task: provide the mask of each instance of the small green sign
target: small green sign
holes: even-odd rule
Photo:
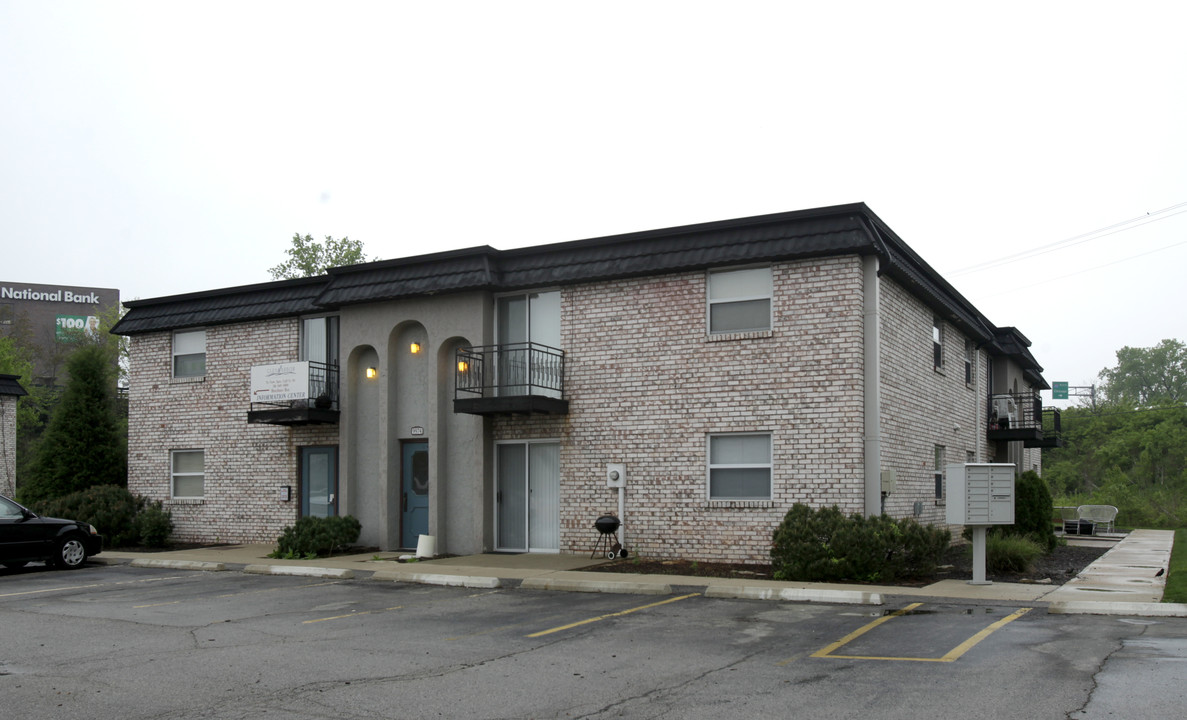
[[[1052,382],[1052,399],[1069,399],[1069,389],[1068,382]]]

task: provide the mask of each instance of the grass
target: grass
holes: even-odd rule
[[[1163,602],[1176,603],[1187,603],[1187,529],[1177,529],[1175,533],[1173,549],[1169,564],[1168,575],[1163,596]]]

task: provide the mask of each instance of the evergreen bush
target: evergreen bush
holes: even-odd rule
[[[885,515],[867,517],[860,514],[844,515],[837,506],[815,509],[797,502],[788,512],[774,534],[771,552],[774,578],[781,580],[816,581],[891,581],[899,577],[924,575],[933,571],[949,545],[950,535],[947,528],[921,525],[912,518],[895,519]]]
[[[331,517],[303,517],[298,519],[295,525],[284,528],[274,555],[280,557],[328,556],[339,550],[357,542],[362,526],[353,516],[333,516]]]
[[[1026,536],[1033,540],[1044,553],[1049,553],[1056,547],[1057,541],[1052,520],[1054,509],[1052,498],[1046,482],[1034,471],[1025,471],[1017,479],[1015,485],[1015,521],[1013,527],[1004,526],[994,534],[1014,534]]]
[[[105,547],[121,547],[139,544],[140,534],[136,524],[137,515],[146,508],[146,498],[136,497],[125,488],[117,485],[101,485],[92,487],[57,498],[34,503],[31,508],[40,515],[70,519],[88,523],[96,527],[103,536]]]
[[[145,547],[156,548],[165,546],[173,531],[173,525],[170,512],[163,509],[161,501],[147,503],[143,510],[137,516],[135,522],[135,531],[139,538],[140,543]]]

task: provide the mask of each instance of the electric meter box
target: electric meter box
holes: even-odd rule
[[[964,464],[949,464],[946,469],[947,477],[946,521],[950,524],[965,525],[1009,525],[1015,522],[1015,466],[1011,464],[987,463],[968,463]]]

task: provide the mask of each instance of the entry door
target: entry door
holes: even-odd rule
[[[322,517],[337,515],[337,447],[303,447],[301,457],[301,516]]]
[[[555,552],[559,550],[559,444],[555,442],[526,442],[497,444],[497,488],[496,501],[497,549],[504,551],[534,551]]]
[[[402,458],[402,531],[401,546],[407,548],[413,548],[418,545],[419,535],[429,533],[429,461],[427,441],[413,441],[403,443]]]

